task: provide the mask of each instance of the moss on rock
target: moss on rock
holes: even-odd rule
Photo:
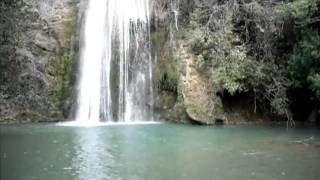
[[[70,96],[71,94],[73,81],[72,83],[72,77],[73,67],[75,56],[75,54],[73,50],[69,49],[63,49],[59,54],[56,59],[56,60],[52,62],[51,67],[49,71],[51,71],[49,73],[53,75],[53,78],[51,83],[50,84],[50,95],[53,103],[50,111],[51,115],[51,116],[58,117],[65,117],[65,114],[63,114],[64,105],[66,101]]]
[[[0,124],[9,124],[26,123],[30,123],[47,122],[51,120],[47,118],[47,117],[37,112],[33,111],[23,111],[11,117],[0,118]]]
[[[21,123],[26,122],[47,122],[48,120],[48,118],[36,112],[30,111],[24,111],[26,112],[22,112],[18,114],[14,117],[15,120]]]

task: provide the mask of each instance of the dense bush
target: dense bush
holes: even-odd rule
[[[233,95],[237,93],[250,92],[255,99],[263,102],[268,101],[271,108],[275,113],[282,115],[286,113],[288,100],[286,94],[288,82],[285,76],[285,71],[283,66],[277,62],[272,53],[272,48],[275,42],[272,38],[277,37],[277,29],[272,21],[273,16],[270,12],[270,8],[265,8],[260,4],[255,1],[248,3],[234,0],[223,3],[218,2],[209,6],[204,3],[200,4],[194,11],[191,16],[190,27],[192,36],[190,37],[191,47],[192,51],[197,55],[197,62],[199,70],[206,72],[209,76],[213,85],[218,86]]]
[[[314,92],[320,91],[320,89],[317,90],[317,76],[319,76],[320,70],[320,35],[316,32],[311,30],[307,30],[300,41],[296,43],[290,56],[288,69],[290,77],[292,81],[292,86],[296,88],[300,88],[304,86],[308,86],[313,87]]]
[[[291,81],[291,87],[294,89],[308,89],[313,92],[313,98],[318,98],[319,102],[320,92],[320,82],[319,78],[320,68],[320,35],[319,31],[320,25],[320,14],[319,10],[320,4],[320,0],[307,0],[301,1],[295,0],[295,1],[280,4],[276,9],[278,13],[278,22],[281,22],[286,27],[282,33],[283,36],[281,40],[282,46],[279,47],[288,50],[282,54],[288,57],[288,74]]]
[[[197,63],[199,70],[206,72],[214,85],[226,90],[231,94],[244,92],[253,93],[254,98],[262,102],[268,102],[271,108],[276,114],[283,115],[288,114],[289,98],[295,98],[287,96],[287,92],[292,89],[301,88],[306,88],[313,92],[313,96],[319,99],[320,95],[320,14],[319,10],[320,4],[320,0],[264,1],[253,0],[249,1],[231,0],[222,2],[220,1],[214,1],[211,3],[201,0],[190,16],[189,30],[192,34],[189,38],[191,43],[191,49],[197,57]]]

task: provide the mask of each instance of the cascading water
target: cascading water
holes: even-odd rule
[[[149,39],[150,34],[149,29],[149,0],[88,0],[83,27],[82,40],[80,45],[81,49],[80,60],[80,75],[78,89],[78,105],[76,113],[76,120],[86,122],[113,121],[139,121],[152,120],[153,115],[152,108],[153,103],[152,76],[152,64]]]
[[[178,31],[178,24],[179,8],[180,0],[171,0],[171,8],[174,15],[174,22],[176,30]]]
[[[174,33],[179,31],[178,24],[179,10],[180,0],[170,0],[170,5],[171,11],[173,15],[173,20],[171,20],[170,27],[170,42],[173,43],[174,35]]]

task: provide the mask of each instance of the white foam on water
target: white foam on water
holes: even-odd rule
[[[129,125],[146,125],[159,124],[163,124],[162,122],[150,121],[145,121],[127,122],[95,122],[77,121],[71,121],[67,122],[63,122],[55,124],[58,126],[73,127],[90,127],[107,126],[112,126]]]

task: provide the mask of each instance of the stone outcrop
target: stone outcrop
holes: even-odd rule
[[[155,2],[156,11],[154,13],[151,24],[152,29],[151,36],[152,48],[154,52],[154,58],[157,63],[155,72],[155,84],[157,85],[156,112],[160,114],[160,119],[181,123],[188,123],[193,122],[201,124],[214,124],[218,118],[220,120],[225,120],[223,106],[220,98],[216,95],[214,87],[209,87],[208,78],[204,72],[198,72],[194,56],[190,51],[190,46],[188,43],[188,34],[185,34],[186,29],[185,25],[181,25],[190,20],[185,18],[189,18],[190,10],[194,8],[198,1],[182,0],[177,6],[178,1],[171,1],[161,0]],[[179,16],[176,18],[173,10],[179,6]],[[178,28],[175,25],[180,24]]]
[[[206,85],[204,80],[195,68],[194,58],[185,51],[187,46],[185,43],[181,43],[179,49],[181,61],[182,60],[186,62],[185,70],[186,74],[182,76],[182,92],[185,106],[187,114],[192,120],[197,121],[203,123],[212,123],[211,115],[212,109],[210,105],[210,99]]]
[[[217,119],[222,119],[221,115],[223,111],[221,101],[219,97],[213,99],[211,93],[212,88],[208,86],[207,79],[201,74],[197,71],[196,66],[195,60],[192,54],[188,53],[188,44],[181,40],[179,48],[177,51],[178,52],[179,60],[185,62],[184,71],[185,73],[181,74],[181,89],[183,97],[184,104],[188,117],[192,120],[202,124],[214,124]]]
[[[0,2],[0,86],[0,123],[7,123],[17,121],[45,121],[54,120],[57,118],[62,119],[66,117],[66,113],[62,113],[71,106],[63,104],[60,94],[64,94],[70,91],[71,79],[71,74],[73,67],[65,67],[73,65],[75,42],[75,36],[78,13],[79,0],[5,0]],[[62,83],[56,83],[62,79],[61,76],[64,76],[63,87],[57,87]]]

